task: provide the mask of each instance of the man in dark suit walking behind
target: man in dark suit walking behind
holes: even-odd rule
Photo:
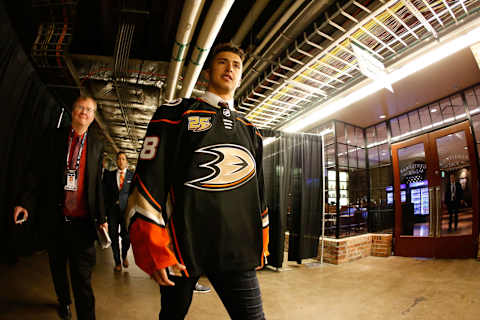
[[[458,213],[461,202],[463,202],[463,190],[459,182],[455,181],[455,174],[451,173],[449,176],[449,182],[446,187],[445,198],[445,202],[447,206],[449,215],[449,226],[448,231],[451,231],[452,227],[452,219],[454,215],[454,227],[457,231],[458,223]]]
[[[97,236],[97,227],[108,231],[105,214],[101,173],[103,150],[103,143],[88,129],[94,118],[96,103],[93,98],[82,96],[73,103],[71,127],[61,128],[48,133],[44,138],[39,152],[35,158],[35,164],[30,173],[24,190],[14,210],[14,220],[16,224],[25,222],[30,214],[35,214],[41,234],[45,236],[52,278],[59,303],[58,314],[63,319],[71,319],[72,315],[70,307],[71,301],[69,283],[67,273],[67,261],[70,269],[70,278],[75,300],[75,304],[78,320],[95,320],[95,301],[91,281],[92,270],[96,262],[96,253],[94,242]],[[33,211],[35,199],[37,203],[35,212]]]
[[[133,176],[133,171],[128,170],[128,163],[126,155],[123,151],[117,154],[117,170],[106,172],[104,176],[105,205],[107,213],[109,225],[109,232],[112,243],[111,243],[115,264],[114,271],[118,272],[122,272],[122,265],[120,259],[119,236],[120,234],[122,249],[121,247],[123,267],[127,269],[129,265],[127,255],[130,246],[128,231],[125,225],[125,211],[127,204],[130,187]]]

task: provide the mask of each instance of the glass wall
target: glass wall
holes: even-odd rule
[[[328,128],[332,128],[333,132],[325,136],[325,184],[327,188],[325,192],[326,204],[326,236],[339,238],[367,232],[386,233],[393,233],[394,211],[393,173],[390,144],[447,126],[470,119],[477,145],[480,160],[480,85],[478,85],[393,118],[366,128],[362,128],[336,120],[331,121],[311,131],[317,134]],[[401,196],[403,201],[407,191],[402,191]]]
[[[325,142],[325,184],[328,188],[325,190],[326,210],[326,236],[342,237],[367,232],[368,202],[368,188],[364,188],[368,183],[368,178],[366,152],[364,129],[339,121],[333,121],[314,130],[314,133],[319,133],[323,131],[327,128],[333,128],[332,133],[324,136]]]
[[[368,155],[370,192],[369,205],[368,228],[369,232],[392,233],[393,229],[394,216],[393,199],[393,176],[390,147],[387,127],[387,123],[384,122],[366,129],[367,151]]]

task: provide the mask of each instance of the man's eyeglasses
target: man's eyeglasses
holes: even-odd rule
[[[75,108],[76,109],[80,111],[84,111],[91,114],[95,112],[95,109],[93,108],[85,107],[80,105],[76,105]]]

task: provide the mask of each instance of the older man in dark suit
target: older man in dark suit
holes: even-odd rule
[[[122,240],[122,255],[123,267],[128,268],[129,264],[127,258],[127,254],[130,247],[128,232],[125,225],[125,211],[127,204],[130,187],[134,173],[127,169],[128,165],[126,154],[120,151],[117,155],[117,170],[106,172],[104,176],[104,189],[106,205],[105,205],[108,218],[110,237],[112,241],[112,248],[115,264],[114,271],[119,272],[123,269],[120,260],[119,234]]]
[[[89,320],[95,319],[95,301],[91,281],[92,270],[96,260],[94,241],[100,228],[108,231],[104,207],[103,190],[101,183],[101,172],[103,152],[103,145],[88,128],[93,121],[97,103],[92,97],[80,96],[73,105],[71,127],[57,129],[47,134],[44,139],[35,164],[18,204],[14,209],[14,223],[24,223],[30,214],[38,214],[37,220],[46,239],[50,265],[50,269],[59,303],[58,314],[63,319],[71,319],[72,315],[70,309],[71,299],[66,267],[69,262],[71,284],[73,289],[78,319]],[[39,209],[33,213],[33,207]],[[37,206],[33,205],[37,199]]]

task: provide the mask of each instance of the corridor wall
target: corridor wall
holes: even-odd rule
[[[62,110],[39,77],[25,53],[15,32],[12,27],[3,2],[0,2],[0,36],[1,40],[0,55],[0,101],[2,101],[2,115],[0,119],[0,144],[1,148],[0,159],[0,243],[6,244],[5,250],[0,250],[0,260],[14,259],[17,254],[23,254],[31,252],[42,245],[35,240],[34,221],[30,221],[23,226],[14,226],[13,221],[13,207],[24,182],[25,175],[29,163],[34,163],[37,156],[41,158],[42,154],[33,154],[33,148],[38,142],[46,129],[56,127]]]

